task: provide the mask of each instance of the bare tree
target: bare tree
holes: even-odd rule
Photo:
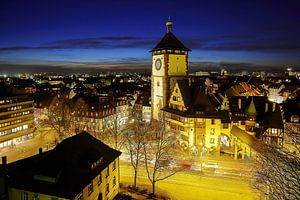
[[[171,153],[173,149],[174,143],[174,137],[166,131],[165,124],[164,120],[159,122],[153,122],[153,132],[151,136],[155,136],[155,139],[150,141],[144,142],[143,145],[145,160],[145,166],[147,173],[148,178],[152,185],[152,194],[155,195],[156,183],[160,181],[164,180],[172,176],[178,172],[178,170],[173,170],[169,165],[172,159]]]
[[[107,144],[118,150],[119,150],[123,147],[125,140],[122,129],[123,127],[120,121],[120,113],[116,112],[116,113],[110,116],[105,118],[103,121],[103,128],[102,137]]]
[[[259,146],[257,155],[255,160],[258,165],[254,170],[254,178],[253,186],[264,193],[268,199],[282,200],[291,199],[300,199],[300,162],[299,153],[291,152],[285,149],[265,144]]]
[[[130,162],[134,170],[133,185],[136,189],[137,183],[137,177],[140,165],[141,164],[144,153],[143,152],[143,146],[146,142],[145,137],[149,130],[150,130],[149,125],[148,123],[144,122],[141,113],[137,112],[133,112],[133,119],[134,119],[133,123],[127,126],[127,130],[125,135],[126,141],[126,145],[125,145],[130,157]]]
[[[58,135],[57,139],[60,140],[68,136],[74,132],[73,129],[74,120],[72,107],[71,102],[67,99],[61,98],[63,99],[59,99],[51,104],[49,108],[48,115],[46,122],[47,124],[51,126],[52,129],[56,131]]]

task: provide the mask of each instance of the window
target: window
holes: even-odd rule
[[[90,195],[93,191],[93,183],[91,182],[88,186],[88,195]]]
[[[278,130],[274,128],[272,128],[271,131],[272,135],[277,135],[278,131],[277,133]]]
[[[224,123],[223,125],[223,129],[228,129],[228,123]]]
[[[160,82],[158,80],[157,82],[157,87],[161,86],[160,85]]]
[[[108,166],[105,171],[106,177],[110,176],[109,175],[109,166]]]
[[[83,200],[83,192],[81,191],[78,195],[77,200]]]
[[[113,180],[113,188],[116,184],[116,177],[114,175]]]
[[[177,98],[175,97],[177,96],[173,96],[173,101],[176,101]]]
[[[178,96],[177,101],[180,102],[181,100],[180,96],[179,98]]]
[[[116,168],[116,162],[115,160],[112,164],[112,170],[114,171]]]
[[[106,184],[106,196],[109,192],[109,184]]]
[[[210,141],[211,144],[214,144],[214,138],[211,138]]]
[[[32,200],[39,200],[39,196],[36,192],[34,195],[33,193],[33,197]]]
[[[21,199],[24,200],[28,200],[29,199],[28,196],[28,192],[23,192],[21,196]]]
[[[212,135],[214,135],[215,131],[215,129],[213,128],[211,128],[210,133]]]
[[[245,121],[241,121],[241,125],[245,125]]]
[[[102,182],[102,177],[101,172],[98,176],[98,184],[99,186]]]
[[[214,125],[215,124],[215,120],[213,119],[211,119],[211,124]]]

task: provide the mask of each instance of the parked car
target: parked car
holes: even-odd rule
[[[217,163],[213,162],[207,162],[203,163],[202,167],[204,168],[217,169],[219,168]]]

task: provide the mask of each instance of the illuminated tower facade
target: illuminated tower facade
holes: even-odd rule
[[[172,28],[173,24],[169,17],[166,24],[167,30],[166,34],[155,47],[151,50],[152,54],[152,64],[151,95],[151,99],[152,119],[159,120],[160,113],[160,109],[164,108],[167,104],[170,96],[170,92],[173,88],[177,80],[187,78],[188,64],[188,53],[190,50],[181,43],[172,32]]]

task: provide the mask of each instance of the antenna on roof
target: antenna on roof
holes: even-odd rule
[[[166,23],[167,28],[167,32],[171,32],[173,24],[173,23],[170,18],[170,17],[169,15],[168,20]]]

